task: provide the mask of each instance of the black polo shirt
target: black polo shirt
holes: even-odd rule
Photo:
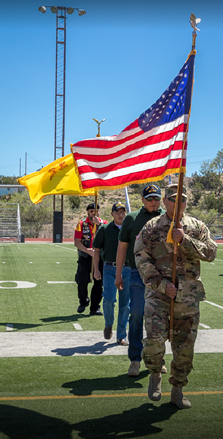
[[[115,225],[114,221],[110,222],[111,223],[101,225],[97,232],[93,242],[93,248],[97,248],[101,250],[101,255],[103,260],[109,262],[115,262],[116,260],[116,255],[118,243],[119,229],[117,225]],[[128,262],[127,257],[126,260]]]

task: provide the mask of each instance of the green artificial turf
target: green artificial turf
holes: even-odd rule
[[[18,289],[14,288],[12,283],[4,284],[8,289],[2,288],[0,283],[0,299],[1,303],[0,314],[0,331],[6,331],[6,324],[13,324],[14,331],[74,331],[73,323],[79,323],[84,331],[103,330],[104,324],[104,317],[94,316],[89,317],[89,306],[83,314],[77,314],[78,300],[76,283],[49,284],[47,281],[74,282],[77,263],[77,253],[75,247],[71,244],[1,244],[0,249],[0,264],[1,272],[0,281],[28,281],[36,284],[35,288],[24,288]],[[207,301],[223,306],[223,246],[219,246],[216,260],[212,263],[201,263],[202,279],[205,285]],[[208,326],[212,329],[219,329],[223,328],[222,309],[204,302],[200,304],[201,312],[201,323]],[[117,306],[114,314],[117,318]],[[89,284],[89,294],[91,286]]]
[[[184,389],[193,406],[190,410],[179,410],[170,403],[170,393],[171,387],[168,381],[168,374],[162,376],[162,389],[163,395],[160,402],[154,403],[147,397],[148,379],[148,372],[143,367],[139,377],[131,378],[127,376],[128,359],[122,356],[110,357],[67,357],[0,359],[1,371],[0,414],[0,439],[4,438],[1,433],[7,434],[9,438],[23,439],[34,438],[52,438],[56,439],[81,438],[91,439],[96,438],[173,438],[222,438],[222,428],[223,373],[221,365],[223,358],[223,354],[195,354],[194,369],[191,373],[188,386]],[[170,368],[171,355],[166,355],[166,364],[169,372]],[[22,400],[8,400],[3,397],[23,397]],[[221,394],[214,394],[217,389]]]

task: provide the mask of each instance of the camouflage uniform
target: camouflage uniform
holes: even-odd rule
[[[199,301],[205,300],[205,292],[200,277],[200,260],[212,262],[216,255],[217,245],[211,240],[209,231],[205,224],[185,213],[180,221],[184,231],[184,237],[177,249],[176,282],[177,294],[174,305],[174,328],[172,345],[173,357],[171,365],[171,375],[169,382],[174,385],[187,385],[187,377],[193,366],[193,354],[199,320]],[[168,232],[170,227],[171,221],[166,213],[160,217],[154,218],[146,223],[136,241],[134,249],[136,264],[145,285],[145,324],[147,336],[143,341],[143,358],[146,366],[151,373],[160,373],[162,362],[165,351],[165,342],[168,337],[170,305],[171,300],[165,293],[167,284],[172,281],[173,245],[166,242]]]

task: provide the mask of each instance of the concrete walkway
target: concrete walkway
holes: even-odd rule
[[[77,331],[73,332],[0,332],[0,357],[37,357],[60,356],[100,355],[127,355],[128,347],[117,345],[116,340],[116,332],[114,331],[112,339],[109,341],[104,340],[102,331],[82,332],[84,331]],[[223,329],[215,330],[199,330],[195,346],[195,353],[219,353],[223,352]],[[166,353],[171,353],[171,347],[169,342],[166,342]]]

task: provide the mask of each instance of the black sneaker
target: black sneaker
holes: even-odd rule
[[[93,316],[94,315],[103,316],[103,314],[100,310],[99,308],[98,310],[94,311],[90,311],[90,315]]]
[[[85,306],[81,305],[80,304],[78,308],[77,309],[78,314],[79,313],[83,313],[85,310]]]

